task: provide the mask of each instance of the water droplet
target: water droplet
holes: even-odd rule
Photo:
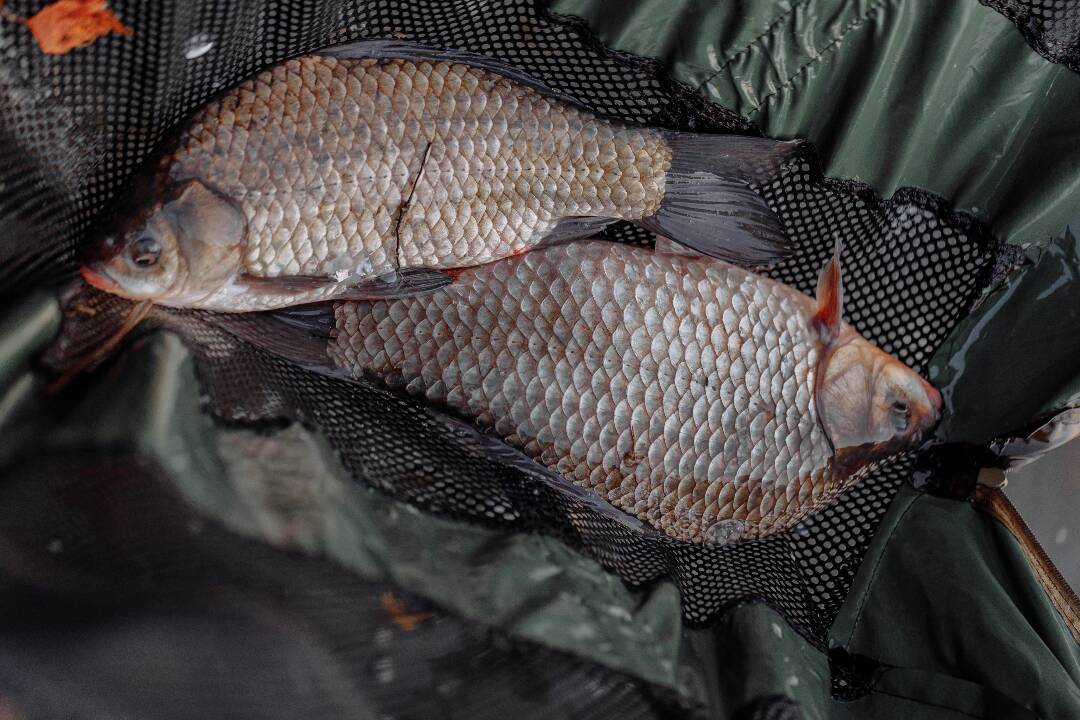
[[[732,543],[738,540],[745,532],[746,526],[743,521],[735,519],[730,519],[714,523],[705,533],[704,539],[705,543],[721,545]]]
[[[186,59],[193,60],[204,55],[212,49],[213,45],[213,37],[207,33],[198,33],[188,38],[184,46],[184,55]]]
[[[1055,543],[1059,545],[1064,544],[1068,536],[1068,528],[1064,526],[1057,531],[1055,538]]]
[[[372,664],[372,672],[377,682],[381,684],[389,684],[395,679],[395,673],[391,657],[379,657]]]
[[[63,541],[59,538],[55,538],[48,543],[46,547],[47,551],[52,554],[60,554],[63,550]]]
[[[376,630],[374,636],[374,641],[377,647],[387,647],[393,639],[393,633],[392,629],[385,627]]]

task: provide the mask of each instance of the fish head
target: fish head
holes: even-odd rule
[[[821,272],[817,287],[817,306],[809,324],[817,338],[820,352],[814,389],[818,417],[832,444],[838,466],[851,470],[918,444],[940,419],[942,400],[940,393],[913,370],[891,355],[874,346],[841,319],[844,293],[840,260],[840,240],[838,236],[834,253]]]
[[[182,306],[199,300],[223,288],[238,272],[247,229],[246,217],[234,201],[196,180],[189,180],[171,187],[158,197],[117,212],[103,227],[99,241],[89,246],[80,272],[89,284],[122,297]]]
[[[824,350],[816,383],[816,401],[819,417],[837,453],[859,458],[860,464],[887,456],[918,444],[940,420],[942,401],[940,393],[917,373],[900,361],[864,339],[846,325],[837,340]]]

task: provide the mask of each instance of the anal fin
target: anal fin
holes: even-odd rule
[[[456,439],[459,444],[472,452],[497,464],[513,468],[533,481],[547,486],[599,515],[609,518],[637,534],[658,537],[659,533],[636,517],[617,508],[600,496],[596,491],[577,485],[569,479],[534,460],[497,437],[483,432],[479,428],[445,413],[427,407],[426,411],[431,418],[444,426]]]

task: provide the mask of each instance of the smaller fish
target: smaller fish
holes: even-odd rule
[[[451,271],[514,256],[536,248],[589,237],[616,220],[630,221],[704,254],[749,266],[775,263],[790,252],[781,223],[753,186],[770,182],[799,150],[799,143],[733,135],[685,133],[627,124],[597,116],[557,91],[492,58],[384,41],[367,41],[290,59],[267,69],[203,107],[176,131],[172,143],[138,173],[130,191],[101,219],[81,270],[88,284],[124,297],[169,306],[232,312],[265,310],[331,299],[381,299],[429,293],[449,283]]]

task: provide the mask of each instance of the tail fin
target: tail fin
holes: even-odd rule
[[[745,265],[763,265],[775,263],[788,255],[789,251],[782,224],[763,199],[750,185],[764,183],[776,177],[785,161],[795,156],[801,146],[799,142],[787,142],[745,136],[672,133],[667,136],[672,152],[672,161],[666,177],[664,197],[656,213],[640,221],[640,225],[706,255]]]

